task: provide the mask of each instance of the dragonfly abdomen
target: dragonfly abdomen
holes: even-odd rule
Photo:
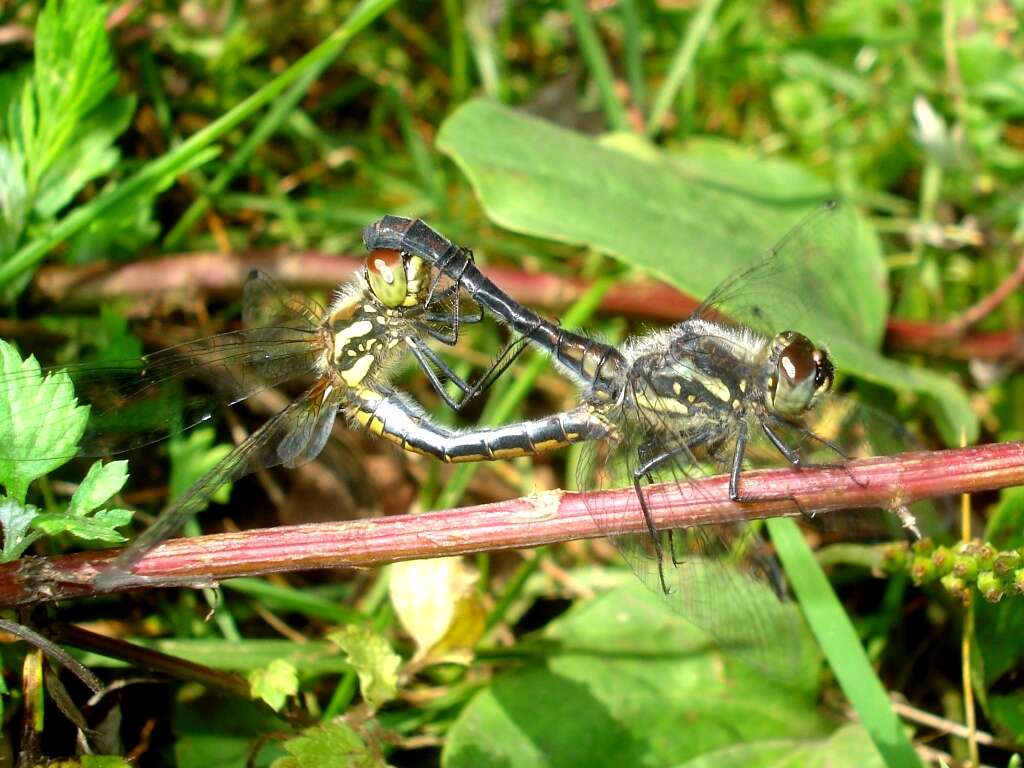
[[[434,457],[448,463],[514,458],[539,454],[577,443],[601,438],[608,434],[608,425],[588,407],[580,407],[540,419],[524,421],[504,426],[460,431],[449,429],[433,422],[413,404],[395,393],[364,390],[351,400],[346,412],[350,420],[370,433],[381,437],[406,450]]]

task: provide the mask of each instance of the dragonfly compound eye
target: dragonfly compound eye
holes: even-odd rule
[[[366,259],[366,275],[371,291],[381,303],[390,308],[396,308],[401,306],[407,295],[408,287],[406,271],[402,255],[399,251],[390,249],[376,249],[369,254]]]
[[[810,408],[816,396],[831,389],[834,369],[827,353],[815,347],[808,338],[795,332],[790,331],[778,335],[773,342],[773,372],[769,394],[771,405],[776,412],[784,416],[796,416]]]

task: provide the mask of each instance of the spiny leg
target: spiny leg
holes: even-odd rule
[[[655,453],[655,449],[660,448],[652,441],[646,441],[638,447],[639,466],[633,471],[633,485],[640,503],[648,533],[652,539],[658,564],[659,577],[664,594],[671,594],[664,573],[664,550],[640,484],[640,480],[644,479],[653,484],[654,478],[652,473],[681,454],[692,456],[693,446],[686,443]],[[668,533],[670,556],[674,566],[682,564],[683,560],[677,557],[675,550],[675,540],[670,529]]]
[[[740,424],[737,436],[730,470],[729,491],[729,496],[732,501],[739,503],[749,503],[766,500],[762,497],[746,496],[740,493],[740,481],[748,437],[748,428],[747,423],[744,419]],[[798,467],[802,466],[799,453],[789,448],[773,430],[766,423],[762,423],[765,434],[772,443],[792,465]],[[809,520],[811,517],[795,496],[783,496],[783,498],[792,502],[802,517]]]
[[[495,360],[475,384],[470,385],[463,379],[442,359],[438,353],[416,336],[408,336],[406,340],[415,358],[435,390],[448,406],[456,412],[461,412],[465,406],[493,384],[496,379],[508,368],[525,348],[528,340],[523,336],[507,343]],[[456,400],[449,395],[442,380],[442,376],[448,381],[452,382],[464,395],[460,400]]]

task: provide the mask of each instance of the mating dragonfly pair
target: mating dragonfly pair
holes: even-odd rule
[[[267,466],[296,466],[316,457],[325,446],[337,417],[404,448],[448,462],[481,461],[536,454],[577,443],[588,444],[580,470],[580,487],[587,491],[632,484],[646,534],[624,523],[620,510],[604,507],[601,493],[587,493],[587,506],[599,528],[611,538],[643,581],[726,646],[757,648],[763,639],[784,632],[790,615],[776,612],[747,587],[750,574],[781,590],[774,562],[746,527],[660,532],[650,511],[649,496],[661,483],[688,483],[698,474],[719,467],[729,471],[729,497],[743,503],[742,469],[761,443],[793,465],[841,461],[864,444],[863,422],[846,407],[825,407],[835,372],[826,352],[797,331],[771,332],[771,300],[794,302],[808,263],[850,218],[843,210],[829,204],[810,216],[758,261],[725,281],[688,319],[670,329],[630,339],[619,348],[567,331],[515,302],[478,270],[469,251],[454,245],[422,222],[389,215],[365,229],[366,265],[352,283],[340,289],[327,309],[288,293],[263,274],[254,274],[245,285],[243,329],[152,353],[132,364],[67,369],[79,394],[92,408],[91,424],[75,452],[79,455],[107,455],[143,445],[210,418],[220,402],[234,403],[304,374],[314,382],[185,492],[95,580],[100,589],[141,583],[131,569],[148,550],[174,533],[224,484]],[[416,404],[390,386],[386,374],[402,356],[411,354],[445,403],[457,411],[496,380],[528,343],[544,349],[583,390],[578,404],[568,411],[509,425],[456,432],[433,422]],[[481,322],[486,311],[512,329],[512,340],[473,386],[456,375],[426,340],[454,346],[463,325]],[[184,377],[206,379],[218,394],[183,400],[175,429],[153,418],[148,404]],[[827,431],[811,426],[810,414],[825,412],[833,422]],[[743,555],[745,574],[726,563]],[[453,383],[461,396],[450,397],[445,383]],[[742,616],[745,620],[722,622],[722,615]],[[49,419],[71,417],[57,410]]]

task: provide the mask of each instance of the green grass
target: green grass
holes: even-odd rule
[[[361,254],[360,228],[385,212],[419,216],[488,263],[565,281],[582,277],[589,288],[574,305],[556,296],[538,310],[605,339],[647,330],[651,316],[603,312],[601,301],[640,279],[657,278],[700,297],[825,197],[842,196],[855,223],[829,241],[844,256],[842,279],[823,274],[813,289],[831,305],[819,328],[840,368],[842,392],[909,426],[926,447],[1024,436],[1024,383],[1018,364],[975,360],[974,334],[1019,329],[1024,323],[1024,293],[1018,288],[971,327],[957,354],[885,343],[891,317],[941,325],[994,291],[1016,269],[1024,210],[1024,50],[1012,8],[936,2],[908,6],[850,0],[764,6],[707,0],[697,3],[418,3],[138,5],[107,28],[109,7],[87,0],[0,10],[7,41],[0,99],[0,333],[52,362],[100,359],[105,348],[128,343],[122,314],[148,348],[236,327],[240,297],[235,291],[97,301],[75,297],[45,294],[46,274],[111,261],[183,269],[182,254],[229,248],[245,267],[266,251]],[[147,719],[159,724],[146,757],[154,764],[243,766],[255,744],[257,765],[329,765],[317,754],[348,754],[359,765],[719,764],[725,753],[756,765],[799,754],[801,764],[918,765],[912,744],[933,732],[895,718],[889,698],[964,723],[960,653],[963,610],[936,584],[921,588],[872,576],[873,549],[835,550],[825,573],[787,520],[767,525],[809,629],[800,680],[775,683],[753,673],[643,592],[612,550],[599,543],[554,545],[536,553],[493,553],[463,562],[462,581],[417,584],[437,614],[411,618],[394,608],[386,572],[329,572],[234,580],[219,593],[172,589],[52,606],[51,622],[102,623],[119,639],[141,638],[172,661],[81,643],[82,660],[108,682],[132,675],[108,661],[112,655],[193,680],[182,660],[258,681],[264,702],[287,702],[275,716],[264,703],[217,698],[217,680],[124,690],[124,743],[138,745]],[[321,475],[281,472],[236,483],[229,504],[212,506],[201,525],[252,528],[362,512],[411,513],[418,498],[440,508],[575,483],[575,454],[451,470],[355,436],[315,467]],[[158,513],[171,482],[167,449],[131,454],[128,473],[71,464],[3,474],[4,556],[45,555],[116,538],[127,508]],[[989,606],[975,594],[973,681],[980,725],[1008,743],[1024,743],[1024,709],[1011,681],[1024,656],[1020,597]],[[395,371],[395,383],[448,423],[493,424],[560,411],[577,397],[543,356],[529,353],[469,417],[447,416],[412,365]],[[25,708],[21,678],[25,647],[5,646],[2,699],[9,738],[32,716],[41,741],[25,761],[70,754],[59,707]],[[975,500],[976,527],[1003,550],[1020,546],[1023,505],[1009,492]],[[466,329],[460,372],[498,351],[503,336],[488,327]],[[259,745],[266,732],[292,735],[340,714],[347,721],[281,744]],[[928,743],[962,761],[971,755],[966,739],[944,736]],[[266,416],[238,407],[238,420],[251,430]],[[303,275],[322,302],[331,288],[316,275]],[[982,753],[985,764],[1008,764],[1008,749]],[[435,646],[420,647],[431,619],[438,623]],[[217,421],[220,444],[232,439],[227,424]],[[393,653],[413,665],[393,674]]]

